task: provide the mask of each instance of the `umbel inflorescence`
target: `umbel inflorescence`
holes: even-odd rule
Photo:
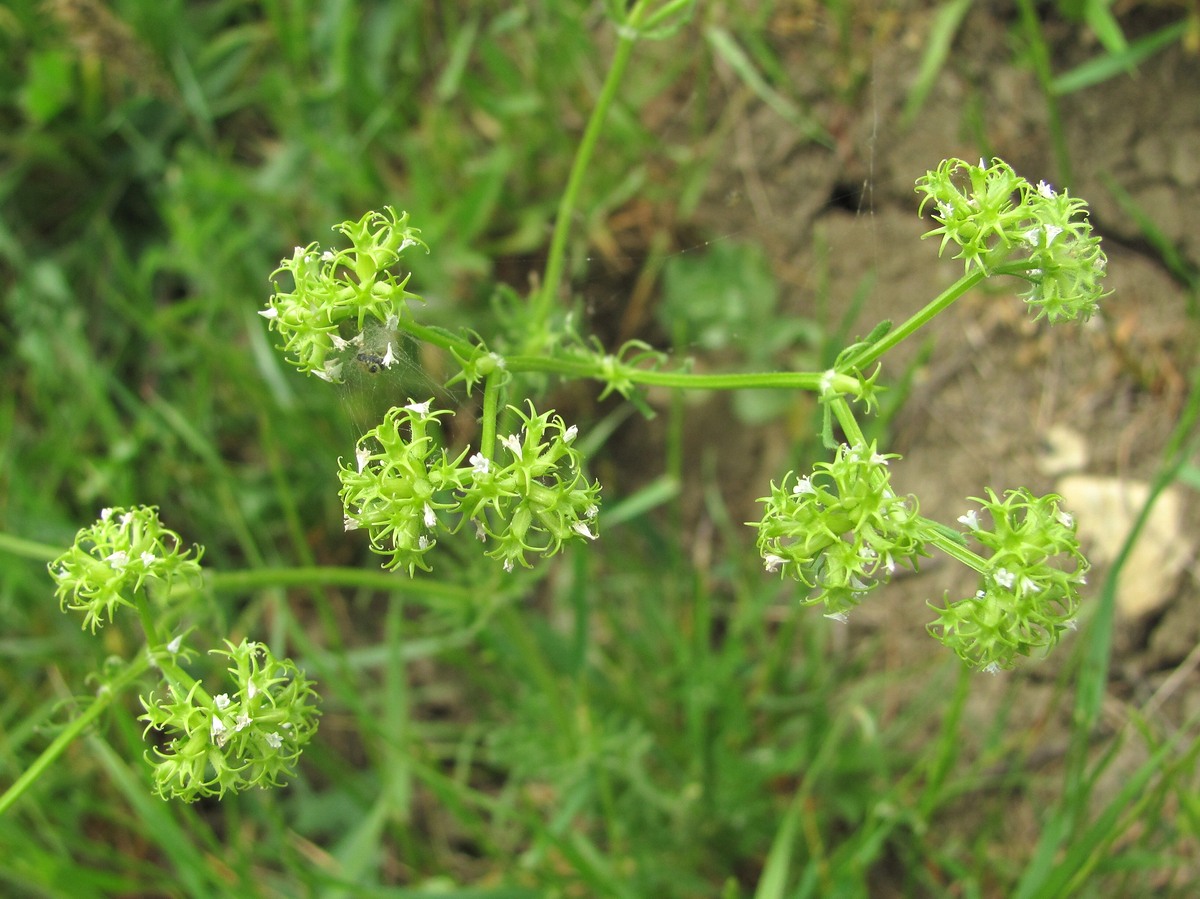
[[[185,644],[183,631],[170,635],[175,623],[194,598],[200,577],[201,547],[185,549],[179,535],[163,526],[155,507],[139,506],[130,508],[105,508],[96,522],[78,532],[71,547],[48,565],[63,608],[83,613],[83,625],[93,630],[113,621],[117,609],[134,609],[145,633],[147,660],[162,676],[160,690],[142,699],[147,734],[157,736],[147,754],[153,766],[154,787],[158,795],[191,801],[250,788],[276,786],[293,773],[299,755],[318,727],[314,686],[290,659],[277,659],[265,644],[245,640],[211,651],[229,660],[226,690],[212,695],[186,668],[195,655]]]
[[[576,429],[551,412],[538,413],[531,399],[505,405],[496,401],[519,369],[593,379],[628,398],[637,384],[713,389],[773,386],[815,390],[827,411],[826,439],[836,454],[804,475],[788,472],[763,500],[763,517],[753,524],[765,568],[800,583],[808,603],[822,603],[831,617],[843,618],[901,567],[914,568],[933,550],[944,551],[978,571],[981,585],[973,596],[941,606],[929,631],[973,666],[994,670],[1054,644],[1073,623],[1087,566],[1060,498],[1010,491],[1000,500],[991,490],[959,531],[922,517],[915,497],[897,495],[890,486],[887,455],[865,441],[849,402],[873,408],[878,372],[865,369],[986,277],[1010,276],[1024,283],[1022,296],[1035,315],[1052,323],[1086,319],[1097,310],[1107,260],[1088,222],[1086,203],[1042,182],[1032,185],[1001,160],[974,164],[951,158],[917,181],[921,213],[930,212],[937,225],[927,233],[965,262],[962,280],[897,329],[885,325],[842,353],[828,372],[707,377],[658,370],[658,354],[637,355],[645,367],[615,363],[623,354],[588,353],[575,335],[566,333],[539,358],[504,357],[472,333],[462,339],[414,322],[407,275],[396,271],[406,250],[425,247],[406,215],[388,208],[336,226],[352,242],[348,249],[298,248],[272,275],[289,274],[292,284],[277,287],[263,314],[282,337],[288,360],[300,370],[329,381],[339,380],[346,354],[362,347],[364,330],[372,323],[441,345],[463,370],[450,380],[484,388],[480,443],[453,454],[441,443],[439,420],[451,413],[427,401],[399,404],[358,441],[353,460],[339,469],[346,530],[364,529],[389,570],[431,571],[430,557],[441,537],[469,526],[506,571],[530,564],[530,555],[553,555],[568,543],[595,540],[600,487],[586,477]],[[509,434],[496,434],[501,413],[521,424]],[[847,440],[834,447],[829,424],[835,417]],[[384,368],[395,361],[390,344],[377,360]]]

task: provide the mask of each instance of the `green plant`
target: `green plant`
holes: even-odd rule
[[[53,744],[5,794],[0,841],[16,849],[0,876],[33,892],[65,891],[58,843],[72,841],[93,893],[299,894],[411,885],[410,894],[455,888],[467,895],[747,895],[769,896],[870,894],[872,880],[902,870],[908,891],[985,893],[1022,875],[937,816],[1012,764],[1002,708],[978,758],[961,758],[971,669],[1005,667],[1052,645],[1073,621],[1084,570],[1070,520],[1055,498],[983,488],[955,528],[923,517],[917,498],[894,494],[877,411],[886,354],[986,279],[1016,278],[1034,316],[1057,322],[1093,312],[1104,262],[1078,200],[1020,178],[1001,162],[946,161],[917,187],[942,248],[963,260],[965,274],[911,320],[882,327],[819,362],[776,355],[803,326],[782,320],[762,260],[725,242],[677,278],[669,321],[679,342],[717,346],[726,327],[755,335],[741,374],[702,375],[641,343],[603,348],[562,300],[573,257],[567,227],[605,207],[610,178],[641,151],[614,99],[621,65],[612,66],[560,212],[549,272],[528,297],[502,288],[484,310],[445,287],[465,271],[487,278],[490,252],[538,247],[551,201],[509,196],[528,157],[563,175],[566,161],[518,126],[531,101],[494,40],[550,44],[523,6],[495,19],[457,8],[427,27],[456,57],[437,73],[435,110],[404,137],[414,156],[402,193],[411,218],[387,206],[341,225],[332,247],[306,243],[319,229],[390,194],[391,179],[347,152],[370,136],[369,117],[407,116],[420,90],[372,68],[376,51],[350,52],[342,6],[323,7],[308,44],[300,6],[269,6],[288,64],[274,75],[282,148],[261,178],[250,178],[201,144],[180,150],[159,196],[172,233],[143,256],[91,229],[114,272],[100,348],[85,340],[68,259],[21,263],[21,339],[21,353],[41,361],[33,398],[57,365],[82,374],[56,401],[98,428],[88,451],[47,438],[47,477],[14,486],[45,512],[31,533],[62,544],[98,495],[181,496],[170,517],[209,546],[205,566],[157,523],[160,549],[82,539],[63,564],[66,605],[102,629],[34,625],[26,671],[52,670],[79,684],[97,654],[73,649],[98,638],[118,661],[100,667],[101,692],[27,714],[10,699],[3,729],[7,769],[35,755],[48,728]],[[680,489],[670,476],[629,497],[611,482],[604,440],[653,386],[785,398],[803,389],[817,400],[828,457],[761,485],[763,514],[741,538],[716,486],[702,500],[728,548],[757,536],[761,554],[729,552],[702,564],[703,534],[692,547],[643,512]],[[942,551],[979,573],[979,595],[938,603],[930,631],[968,661],[948,702],[945,665],[877,675],[862,671],[819,617],[781,609],[781,594],[819,605],[834,619],[884,597],[888,579]],[[1045,894],[1089,872],[1120,826],[1087,823],[1084,776],[1026,877]],[[309,672],[320,681],[325,721],[292,779],[298,740],[269,756],[287,709],[311,710]],[[295,788],[214,804],[159,803],[147,795],[145,773],[159,792],[214,796],[285,777]],[[599,418],[565,391],[547,408],[546,387],[576,378],[624,401]],[[502,135],[482,163],[472,154],[480,135],[455,122],[455,100],[483,97],[477,120]],[[267,45],[253,28],[218,43],[198,77],[208,98],[223,54]],[[252,727],[237,728],[266,665],[287,679]],[[741,294],[733,311],[703,293],[709,265],[736,271]],[[247,306],[282,247],[304,243],[276,268],[267,329]],[[98,825],[136,834],[145,850],[93,848],[85,839]],[[417,357],[442,365],[438,383],[398,387],[399,371]],[[342,406],[353,390],[386,402],[387,412],[350,424]],[[638,24],[616,3],[618,63],[630,57]],[[234,685],[200,675],[200,629]],[[1149,762],[1112,808],[1128,816],[1156,799],[1127,800],[1155,771]],[[0,535],[5,551],[47,560],[62,550]],[[297,663],[269,662],[245,633],[287,646]],[[899,678],[914,690],[897,715],[878,699]],[[145,611],[157,632],[126,633],[127,607]],[[39,315],[63,322],[48,347],[28,323]],[[33,577],[12,566],[27,593],[48,592],[44,566]],[[326,95],[305,96],[301,74],[318,68]],[[739,57],[710,29],[709,45],[732,65]],[[1006,795],[1025,785],[1018,772],[1000,777]],[[211,408],[227,413],[223,431],[207,427]],[[594,153],[601,132],[623,152]],[[140,692],[144,705],[132,714],[119,700]],[[1046,874],[1064,849],[1072,869]],[[281,358],[314,377],[287,377]],[[189,297],[170,302],[186,273]],[[53,90],[38,107],[53,117]]]
[[[529,564],[527,553],[554,555],[570,542],[595,540],[600,488],[583,474],[585,459],[574,446],[579,431],[551,412],[538,413],[530,397],[507,409],[520,428],[498,437],[502,397],[525,372],[592,379],[625,396],[647,383],[686,389],[787,388],[813,390],[827,411],[824,440],[837,456],[805,476],[785,475],[768,497],[756,531],[766,570],[797,579],[832,616],[842,618],[902,566],[914,567],[934,547],[978,571],[982,583],[976,595],[941,608],[930,632],[972,665],[989,670],[1011,667],[1017,658],[1054,645],[1074,620],[1087,563],[1078,548],[1073,521],[1054,496],[1034,497],[1021,489],[980,501],[992,524],[988,529],[973,510],[962,517],[966,535],[920,516],[915,497],[898,497],[888,484],[887,457],[866,443],[850,399],[869,411],[876,405],[878,359],[986,277],[1009,274],[1026,281],[1025,303],[1052,322],[1088,318],[1096,309],[1106,262],[1081,201],[1041,183],[1033,187],[1001,160],[975,165],[952,158],[917,181],[923,209],[932,202],[940,252],[955,245],[967,271],[959,281],[898,328],[885,323],[823,372],[708,375],[662,370],[663,359],[636,341],[611,354],[564,327],[554,335],[541,292],[525,307],[525,332],[539,353],[499,354],[478,337],[457,335],[418,324],[410,309],[409,275],[394,271],[404,252],[423,245],[407,216],[388,209],[336,226],[352,247],[333,251],[311,243],[280,263],[292,285],[278,286],[263,314],[284,339],[283,348],[296,369],[330,382],[359,357],[369,322],[438,346],[455,357],[468,392],[483,383],[482,430],[478,449],[450,458],[434,437],[433,426],[449,412],[410,399],[359,440],[354,462],[340,467],[346,530],[365,528],[388,569],[427,570],[438,530],[458,531],[467,521],[506,571]],[[107,515],[92,529],[81,532],[73,549],[51,566],[65,605],[83,610],[92,629],[120,605],[137,605],[154,654],[166,643],[144,596],[147,587],[197,564],[178,554],[179,537],[161,529],[152,510]],[[159,790],[188,798],[276,780],[284,764],[241,758],[252,774],[223,766],[221,750],[279,749],[269,735],[227,740],[225,718],[237,719],[166,658],[157,661],[169,677],[171,700],[145,703],[150,727],[183,733],[159,761]],[[311,735],[310,688],[286,661],[287,704],[268,717],[271,726],[284,719],[299,748]],[[391,343],[366,363],[387,368],[397,363]],[[235,651],[241,675],[260,647],[244,644]],[[254,703],[254,682],[242,679],[239,702]],[[967,549],[968,536],[990,551],[986,557]],[[848,441],[834,441],[834,420]]]
[[[767,498],[757,543],[767,569],[799,580],[832,615],[842,617],[901,566],[913,567],[933,547],[976,569],[982,580],[976,596],[947,605],[929,630],[968,662],[993,671],[1056,642],[1074,620],[1087,563],[1079,551],[1072,520],[1053,496],[1037,498],[1021,490],[980,501],[992,522],[988,530],[974,511],[963,517],[966,536],[920,516],[915,497],[899,498],[888,485],[887,460],[864,438],[850,399],[869,411],[876,405],[878,359],[986,277],[1009,274],[1026,282],[1024,300],[1037,317],[1056,322],[1089,319],[1097,307],[1107,260],[1086,218],[1086,204],[1041,182],[1033,186],[1000,160],[972,164],[952,158],[917,181],[922,213],[931,204],[937,226],[926,235],[941,238],[939,253],[954,246],[967,271],[961,280],[898,328],[885,323],[865,341],[847,348],[827,372],[705,375],[663,370],[663,359],[636,341],[611,354],[562,325],[551,334],[539,292],[513,314],[540,353],[494,351],[476,335],[457,336],[418,324],[409,310],[408,276],[389,271],[404,249],[422,246],[406,216],[387,210],[335,227],[353,241],[349,251],[301,247],[278,270],[290,274],[291,288],[279,286],[263,314],[283,337],[297,369],[333,381],[363,342],[367,317],[451,353],[468,392],[483,382],[482,434],[477,452],[464,449],[453,461],[437,447],[427,427],[449,411],[431,412],[428,401],[395,408],[359,444],[356,464],[341,468],[347,529],[362,526],[369,529],[373,549],[390,557],[386,567],[431,570],[426,559],[440,527],[455,531],[469,519],[508,571],[531,550],[553,555],[569,540],[593,539],[599,488],[582,474],[583,458],[571,447],[576,431],[555,419],[556,436],[545,442],[549,414],[509,407],[523,422],[522,430],[499,438],[510,459],[501,465],[496,458],[500,396],[519,390],[521,374],[536,373],[595,380],[628,398],[638,385],[657,384],[682,389],[799,388],[814,391],[826,410],[825,444],[838,450],[833,463],[819,463],[812,476],[785,475]],[[968,536],[990,551],[985,558],[966,548]],[[379,364],[391,367],[396,359],[389,343]],[[848,442],[838,445],[832,436],[834,419]]]

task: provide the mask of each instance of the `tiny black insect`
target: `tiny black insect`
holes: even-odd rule
[[[361,352],[357,354],[357,361],[363,364],[370,373],[379,373],[385,366],[385,362],[383,357],[373,353]]]

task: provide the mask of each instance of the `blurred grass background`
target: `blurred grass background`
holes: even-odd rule
[[[827,622],[788,603],[751,555],[708,558],[670,522],[641,512],[671,497],[670,480],[631,497],[606,496],[616,511],[598,549],[508,580],[467,565],[436,581],[383,580],[361,541],[343,535],[335,469],[378,404],[392,397],[369,384],[356,397],[285,369],[259,316],[273,268],[296,244],[332,240],[331,225],[389,203],[410,212],[434,252],[413,262],[427,322],[487,331],[495,278],[524,290],[541,263],[556,204],[612,46],[603,7],[583,2],[354,3],[349,0],[115,0],[12,0],[0,10],[0,378],[0,531],[61,547],[105,505],[157,504],[167,525],[208,548],[216,636],[264,638],[305,665],[324,693],[323,727],[290,789],[183,807],[150,797],[133,698],[70,752],[0,824],[0,883],[10,896],[331,896],[590,897],[1001,895],[1126,895],[1170,883],[1175,840],[1195,834],[1200,806],[1186,788],[1194,747],[1137,773],[1163,775],[1092,829],[1082,806],[1068,883],[1059,891],[1062,856],[1032,854],[1038,822],[1010,822],[1006,797],[1040,777],[1014,761],[1002,700],[982,756],[959,758],[962,713],[971,682],[949,658],[886,678],[913,680],[913,701],[901,711],[879,708],[880,673],[831,649]],[[759,87],[810,128],[784,95],[763,30],[788,4],[710,3],[669,48],[634,62],[587,182],[572,251],[573,272],[585,270],[589,234],[634,197],[686,218],[713,159],[698,115],[666,142],[643,122],[642,109],[686,82],[700,111],[716,54],[765,79]],[[0,785],[6,785],[41,749],[103,658],[137,651],[119,624],[90,637],[56,608],[43,562],[0,552]],[[721,342],[727,309],[699,309],[679,343]],[[770,296],[758,256],[724,247],[728,270]],[[715,490],[702,501],[724,540],[742,540]],[[832,2],[796,6],[840,24],[871,10]],[[715,22],[744,52],[696,33]],[[771,308],[749,310],[764,335],[772,330]],[[951,32],[966,5],[953,3],[940,19]],[[685,329],[667,302],[663,330]],[[693,288],[675,271],[675,302]]]

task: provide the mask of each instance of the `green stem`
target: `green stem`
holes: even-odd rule
[[[757,388],[769,388],[820,391],[829,375],[825,372],[762,372],[706,374],[639,369],[611,363],[611,357],[561,358],[546,356],[521,355],[505,358],[505,365],[510,372],[546,372],[573,378],[590,378],[611,383],[615,378],[637,384],[699,390],[735,390]],[[832,375],[832,386],[836,391],[856,395],[859,391],[859,381],[847,375]]]
[[[630,13],[625,27],[618,31],[617,45],[605,80],[576,152],[565,189],[559,203],[541,288],[533,295],[531,325],[526,346],[530,352],[537,352],[544,344],[546,324],[557,295],[564,268],[567,242],[572,217],[588,166],[595,150],[603,126],[617,93],[618,87],[631,56],[645,4],[640,1]]]
[[[477,353],[478,347],[470,341],[455,335],[441,328],[421,325],[414,321],[407,319],[403,319],[397,323],[397,329],[410,334],[418,339],[439,347],[465,358],[470,358]]]
[[[983,574],[987,567],[986,561],[961,543],[956,532],[937,521],[921,517],[926,533],[925,538],[927,542],[962,564]],[[845,397],[839,394],[832,397],[829,401],[831,408],[851,446],[865,446],[865,437]]]
[[[921,328],[991,274],[979,269],[974,269],[952,284],[937,297],[906,321],[852,357],[849,363],[851,369],[864,370],[895,346]]]
[[[496,369],[487,376],[485,381],[482,414],[480,444],[480,451],[486,459],[492,459],[494,455],[499,399],[502,390],[501,386],[500,369]]]
[[[33,763],[12,784],[0,797],[0,815],[4,814],[46,771],[78,736],[108,708],[117,697],[150,667],[149,655],[141,652],[119,676],[102,686],[89,706],[77,717],[68,723],[58,735]]]
[[[833,395],[828,401],[836,418],[841,426],[849,444],[853,446],[866,446],[865,436],[844,396],[839,393]]]
[[[18,556],[30,559],[49,562],[58,557],[63,551],[63,547],[33,541],[0,532],[0,551],[8,552]]]

